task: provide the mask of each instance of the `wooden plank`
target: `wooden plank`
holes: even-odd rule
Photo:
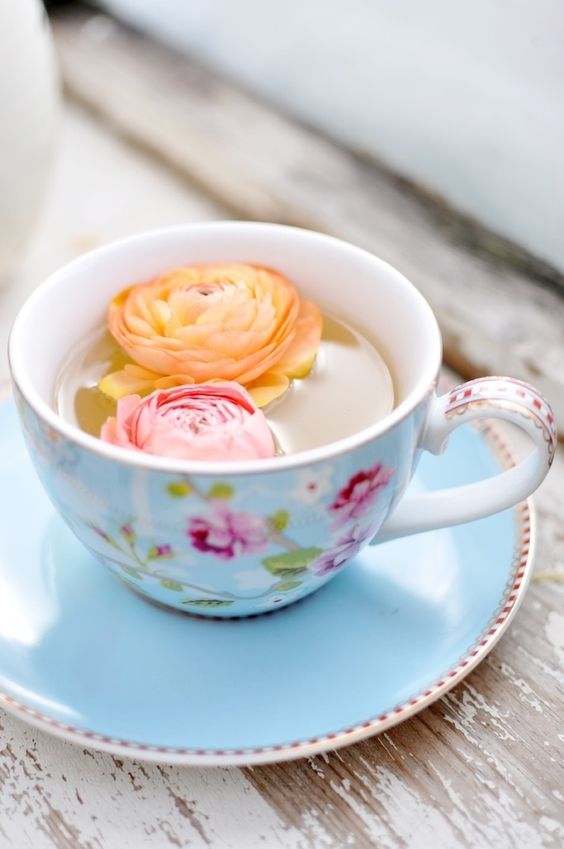
[[[552,283],[563,282],[560,275],[497,237],[455,215],[373,163],[368,162],[284,116],[192,60],[158,44],[98,13],[69,11],[54,20],[54,31],[67,91],[136,143],[152,151],[181,178],[196,182],[241,217],[288,222],[330,232],[365,247],[397,266],[420,288],[435,309],[444,335],[446,360],[467,378],[484,373],[512,374],[537,384],[550,398],[560,419],[564,421],[564,301]]]
[[[11,716],[1,713],[0,718],[0,845],[3,849],[162,849],[167,846],[207,849],[211,846],[227,849],[268,849],[272,847],[303,849],[306,844],[296,828],[288,827],[239,769],[205,770],[173,768],[137,763],[78,747],[33,730]]]

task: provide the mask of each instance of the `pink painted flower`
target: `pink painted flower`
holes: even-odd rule
[[[200,551],[212,554],[219,558],[227,560],[240,556],[261,553],[268,543],[270,530],[267,520],[252,513],[244,511],[234,512],[225,504],[217,502],[213,506],[212,511],[204,517],[192,517],[189,522],[188,535],[191,540],[193,547]]]
[[[216,382],[207,384],[192,384],[165,390],[158,390],[143,399],[136,395],[126,396],[118,401],[116,417],[109,417],[102,427],[101,438],[110,443],[146,453],[181,459],[223,461],[272,457],[275,452],[274,442],[264,414],[257,408],[247,391],[236,382]]]
[[[393,470],[385,468],[382,463],[378,463],[370,469],[359,472],[352,477],[347,484],[338,494],[330,509],[336,520],[335,524],[337,527],[351,520],[356,520],[363,516],[375,506],[380,491],[386,487],[393,475]]]
[[[310,569],[319,577],[340,570],[343,565],[357,554],[363,546],[365,542],[373,536],[375,532],[371,527],[360,528],[359,526],[354,526],[351,530],[346,532],[344,536],[336,542],[334,546],[326,551],[310,565]]]

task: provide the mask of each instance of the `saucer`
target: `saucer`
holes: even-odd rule
[[[155,607],[123,585],[86,552],[57,515],[38,482],[21,437],[12,399],[0,405],[0,705],[28,723],[79,744],[135,758],[195,765],[253,764],[296,758],[340,747],[380,732],[412,716],[456,685],[488,652],[508,626],[522,598],[532,568],[531,503],[467,525],[411,537],[367,549],[316,594],[279,611],[248,619],[213,621]],[[420,490],[451,486],[494,474],[511,460],[496,431],[461,428],[453,436],[445,456],[423,457],[411,486]]]

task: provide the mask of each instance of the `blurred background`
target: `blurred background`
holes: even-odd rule
[[[439,193],[452,204],[564,269],[564,108],[564,16],[560,0],[476,0],[472,3],[453,3],[449,0],[399,0],[285,0],[244,0],[238,3],[226,0],[107,0],[107,7],[170,44],[198,56],[291,113],[325,131],[357,151],[378,157],[388,166]]]
[[[360,244],[395,264],[417,284],[436,310],[445,339],[445,359],[466,377],[487,371],[511,373],[539,384],[564,412],[564,314],[561,296],[564,273],[564,10],[558,0],[477,0],[472,4],[454,4],[444,0],[386,2],[382,0],[240,0],[101,0],[95,3],[20,1],[0,6],[0,283],[0,341],[3,345],[14,313],[31,288],[61,263],[100,243],[139,230],[183,221],[231,217],[276,220],[324,230]]]

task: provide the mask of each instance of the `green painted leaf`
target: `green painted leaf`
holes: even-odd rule
[[[265,568],[274,576],[283,578],[288,577],[294,577],[306,571],[307,565],[321,555],[322,550],[315,547],[286,552],[275,556],[264,558],[262,562]]]
[[[289,523],[290,515],[288,511],[284,510],[280,510],[273,514],[271,518],[271,522],[275,530],[280,533],[285,530]]]
[[[182,591],[183,587],[182,584],[172,580],[166,579],[161,579],[160,583],[163,587],[172,591],[178,592]]]
[[[186,482],[179,481],[167,484],[166,488],[169,494],[170,495],[177,498],[189,496],[192,491],[192,487]]]
[[[233,600],[213,599],[186,599],[182,601],[182,604],[213,608],[229,606],[233,604]]]
[[[234,492],[233,488],[229,484],[223,483],[215,483],[208,491],[208,498],[214,499],[229,500],[233,496]]]
[[[284,582],[280,582],[274,585],[273,589],[279,592],[287,592],[296,588],[302,585],[303,581],[286,581]]]
[[[134,578],[138,579],[142,579],[142,574],[141,574],[135,569],[131,567],[127,566],[121,566],[122,570],[127,574]]]

